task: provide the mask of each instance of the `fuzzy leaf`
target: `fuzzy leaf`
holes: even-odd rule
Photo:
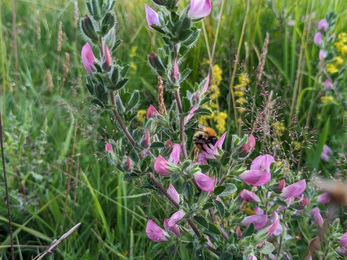
[[[227,252],[223,253],[221,256],[220,254],[219,260],[229,260],[233,259],[233,256]]]
[[[242,236],[245,237],[251,236],[254,232],[255,231],[254,224],[255,223],[250,223],[246,230],[244,231]]]
[[[222,185],[226,187],[225,188],[219,195],[220,196],[229,196],[237,191],[237,189],[235,185],[230,183],[229,183]]]
[[[225,209],[225,208],[222,202],[215,200],[214,199],[214,204],[216,205],[221,216],[222,217],[224,217]]]
[[[149,149],[156,149],[165,148],[165,144],[161,142],[154,142],[151,144]]]
[[[208,229],[209,227],[208,223],[205,218],[204,218],[200,216],[194,216],[194,220],[198,223],[204,227]]]
[[[212,112],[208,109],[204,108],[201,108],[197,109],[195,112],[194,110],[194,114],[199,115],[208,115],[208,116],[212,115]]]

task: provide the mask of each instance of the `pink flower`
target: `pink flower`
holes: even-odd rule
[[[277,184],[273,189],[274,192],[279,194],[280,193],[282,192],[284,188],[286,183],[284,178],[283,180],[282,180],[279,182]]]
[[[320,211],[318,207],[315,207],[314,209],[310,211],[310,213],[314,218],[315,220],[322,229],[323,227],[324,221],[320,213]]]
[[[249,254],[247,257],[247,260],[257,260],[257,259],[253,254]]]
[[[129,171],[132,167],[131,161],[129,157],[127,157],[126,162],[127,168]]]
[[[167,223],[167,225],[169,228],[173,226],[185,216],[185,212],[182,210],[180,210],[176,212],[172,215]]]
[[[255,227],[255,231],[256,230],[263,228],[266,225],[268,220],[268,216],[265,214],[263,215],[254,215],[246,217],[245,217],[241,223],[243,225],[247,227],[248,227],[250,223],[254,223]]]
[[[81,53],[82,61],[85,68],[90,74],[93,74],[91,67],[95,68],[94,64],[93,64],[96,60],[94,56],[91,48],[89,44],[87,42],[83,47]]]
[[[202,153],[201,152],[198,156],[197,163],[200,164],[208,164],[207,159],[206,161],[206,156]]]
[[[336,252],[340,254],[340,255],[347,256],[347,249],[343,247],[338,247],[336,250]]]
[[[168,162],[173,163],[177,165],[179,161],[181,150],[181,146],[178,144],[174,144],[174,146],[169,158]]]
[[[322,37],[320,32],[317,32],[314,37],[314,41],[317,46],[319,46],[322,42]]]
[[[331,90],[332,83],[331,82],[328,78],[327,80],[325,80],[323,84],[325,89],[327,90]]]
[[[237,238],[240,239],[242,238],[242,232],[239,226],[236,228],[236,230]]]
[[[329,146],[325,145],[323,147],[323,153],[325,153],[325,154],[329,155],[333,152],[332,151]]]
[[[263,171],[266,169],[270,174],[270,169],[271,163],[275,162],[274,157],[270,155],[266,154],[267,155],[262,155],[255,158],[252,163],[250,169],[251,170],[259,170]]]
[[[331,198],[328,192],[324,192],[324,193],[318,196],[317,201],[318,202],[324,204],[329,203],[331,199]]]
[[[329,156],[326,154],[322,153],[321,155],[321,159],[324,161],[328,161],[329,160]]]
[[[273,224],[277,221],[279,221],[279,217],[277,212],[278,211],[274,210],[270,218],[269,223],[272,224]],[[275,234],[273,235],[278,236],[282,231],[282,227],[279,223],[276,227],[275,225],[275,229],[272,234]]]
[[[111,57],[109,49],[107,45],[105,45],[105,58],[104,69],[107,70],[112,64],[112,57]]]
[[[146,115],[147,115],[147,119],[149,119],[153,116],[158,115],[159,113],[153,105],[150,105],[147,110]]]
[[[176,224],[170,227],[168,225],[169,219],[165,219],[164,222],[164,226],[166,230],[171,232],[175,234],[177,236],[181,235],[180,234],[180,230],[178,225]]]
[[[298,182],[288,186],[287,187],[283,189],[283,191],[281,195],[281,197],[288,198],[296,197],[301,195],[304,191],[306,188],[306,181],[304,180],[302,180]]]
[[[156,159],[154,163],[153,167],[155,171],[156,172],[161,175],[167,175],[171,173],[168,171],[168,167],[169,167],[167,162],[163,156],[159,155]]]
[[[287,207],[283,206],[279,206],[278,211],[280,211],[286,209],[288,209],[286,208],[290,206],[290,205],[294,200],[294,198],[289,198],[285,199],[286,204],[287,202]]]
[[[256,208],[255,206],[254,211],[256,214],[257,215],[263,215],[264,213],[264,212],[261,208],[257,207]]]
[[[172,76],[177,80],[179,80],[179,70],[177,60],[177,58],[175,58],[174,61],[173,72]]]
[[[194,174],[194,178],[196,182],[196,184],[201,190],[210,192],[214,189],[216,178],[214,175],[213,178],[211,178],[206,175],[202,173],[199,172]]]
[[[341,237],[339,241],[339,245],[340,244],[345,247],[347,247],[347,232],[345,233],[341,236]]]
[[[301,210],[308,205],[309,202],[309,198],[305,198],[299,201],[299,208],[297,209]]]
[[[212,159],[216,159],[215,156],[216,155],[218,155],[218,146],[221,150],[227,133],[226,131],[218,140],[215,144],[213,148],[211,149],[208,145],[204,144],[203,146],[205,150],[206,151],[202,151],[201,154],[204,154],[206,158]]]
[[[169,237],[169,234],[158,226],[153,220],[148,220],[146,227],[146,234],[148,237],[150,239],[156,242],[163,242],[168,241],[167,237]]]
[[[323,60],[326,56],[326,52],[322,50],[320,50],[319,53],[319,60]]]
[[[106,143],[105,146],[105,151],[114,153],[112,145],[108,143]]]
[[[267,227],[266,230],[268,232],[267,235],[270,235],[275,233],[278,227],[279,225],[280,227],[280,221],[278,218],[275,222]]]
[[[326,19],[321,19],[323,20],[320,20],[318,24],[318,28],[319,30],[323,30],[327,29],[329,25]]]
[[[143,143],[144,146],[148,146],[150,143],[150,135],[149,130],[147,127],[146,130],[145,135]]]
[[[220,198],[218,194],[216,197],[216,201],[220,201]]]
[[[194,112],[200,107],[193,107],[190,111],[189,115],[187,116],[185,120],[185,124],[187,124],[192,117],[194,116]]]
[[[240,193],[239,195],[243,200],[247,202],[251,201],[260,202],[260,200],[258,196],[254,193],[245,189],[243,189]]]
[[[168,193],[173,199],[178,205],[180,201],[180,200],[178,192],[177,192],[172,184],[170,184],[169,189],[167,191]]]
[[[254,137],[251,133],[251,135],[249,135],[249,138],[247,144],[245,142],[242,146],[241,149],[241,153],[244,157],[245,156],[249,153],[248,152],[253,150],[255,146],[256,142]]]
[[[171,152],[173,148],[172,142],[169,140],[167,140],[166,143],[166,147],[170,149],[169,150],[168,152]]]
[[[263,185],[269,182],[271,178],[271,174],[269,172],[258,170],[248,170],[239,175],[239,178],[246,183],[250,185],[259,186]]]
[[[198,19],[205,17],[209,15],[211,11],[211,4],[210,0],[191,0],[190,4],[190,8],[188,13],[188,17]]]
[[[157,26],[161,26],[158,15],[156,12],[147,5],[145,4],[146,17],[148,25],[150,29],[154,29],[150,26],[153,24]]]

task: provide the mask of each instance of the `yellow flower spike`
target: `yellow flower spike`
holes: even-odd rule
[[[277,166],[281,166],[282,164],[282,162],[280,160],[277,164]]]
[[[293,145],[294,149],[298,151],[299,150],[301,149],[301,143],[297,141],[294,141],[292,145]]]
[[[130,62],[130,67],[131,69],[136,71],[137,70],[137,66],[134,62]]]
[[[130,57],[135,57],[136,56],[136,52],[138,48],[137,46],[133,46],[130,51]]]
[[[340,70],[332,63],[328,63],[326,66],[327,71],[331,74],[334,74],[338,72]]]
[[[321,98],[321,102],[324,104],[332,102],[334,99],[334,97],[330,96],[322,96]]]
[[[333,62],[334,60],[335,65],[339,66],[340,65],[343,63],[343,59],[341,57],[337,56],[338,57],[334,57]]]

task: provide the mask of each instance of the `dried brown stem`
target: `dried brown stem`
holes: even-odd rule
[[[3,143],[2,124],[2,116],[0,111],[0,138],[1,148],[2,162],[4,177],[4,181],[6,194],[6,198],[8,214],[9,225],[10,235],[11,250],[12,260],[14,260],[14,250],[12,232],[12,224],[11,220],[10,203],[8,191],[7,179],[6,172],[5,162],[4,153]]]

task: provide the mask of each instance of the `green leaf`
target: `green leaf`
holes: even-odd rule
[[[144,158],[141,163],[141,171],[142,171],[144,172],[150,164],[151,160],[151,158],[152,157],[148,156]]]
[[[275,203],[285,207],[287,207],[287,203],[284,201],[277,198],[278,199],[274,200]]]
[[[152,185],[148,183],[145,183],[141,185],[141,188],[152,189],[153,190],[157,190],[157,187],[154,185]]]
[[[125,78],[127,79],[123,79],[119,81],[115,87],[116,88],[111,90],[118,90],[125,86],[125,85],[128,81],[130,79]]]
[[[235,185],[230,183],[225,184],[222,186],[225,186],[225,190],[218,195],[220,196],[229,196],[237,191],[237,189]]]
[[[194,220],[198,223],[204,227],[208,229],[209,227],[208,223],[205,218],[204,218],[200,216],[194,216]]]
[[[199,115],[208,115],[208,116],[212,115],[212,112],[208,109],[204,108],[201,108],[197,109],[195,112],[194,110],[194,114]]]
[[[191,108],[191,104],[189,99],[187,97],[183,97],[182,100],[182,108],[184,113],[188,113],[189,112]]]
[[[190,35],[194,32],[190,29],[188,29],[184,30],[184,31],[180,33],[179,38],[180,41],[184,41],[190,37]]]
[[[165,148],[165,144],[161,142],[154,142],[151,144],[149,149],[156,149]]]
[[[138,90],[135,90],[132,95],[129,101],[126,106],[127,110],[131,110],[132,109],[137,105],[140,100],[140,95]]]
[[[205,174],[205,173],[209,172],[212,167],[211,165],[205,164],[201,164],[203,165],[199,165],[199,166],[201,170],[201,172]]]
[[[152,26],[152,28],[160,33],[165,35],[166,33],[162,28],[154,24],[150,25],[151,28]]]
[[[220,254],[219,260],[230,260],[234,257],[232,255],[227,252],[223,253],[221,256]]]
[[[219,201],[215,200],[213,201],[215,205],[216,205],[221,216],[222,217],[224,217],[225,213],[225,208],[223,204],[224,203],[222,203]]]
[[[217,195],[221,194],[221,193],[227,188],[223,186],[219,186],[214,189],[214,194]]]
[[[220,235],[221,233],[221,232],[218,228],[218,227],[213,224],[209,224],[209,232],[211,232],[213,234]]]
[[[246,237],[251,236],[254,232],[255,231],[254,224],[252,223],[250,223],[246,230],[244,232],[242,236],[242,237]]]
[[[208,210],[206,209],[213,208],[214,207],[213,203],[209,202],[205,204],[203,208],[203,210]]]
[[[193,195],[193,186],[191,182],[189,181],[188,181],[184,183],[183,188],[183,194],[189,202],[190,200],[191,202]]]
[[[189,75],[192,71],[192,69],[188,68],[187,68],[182,72],[180,74],[180,82],[183,82]]]
[[[274,245],[272,243],[267,243],[260,251],[262,254],[266,254],[267,255],[273,252],[275,249]]]

